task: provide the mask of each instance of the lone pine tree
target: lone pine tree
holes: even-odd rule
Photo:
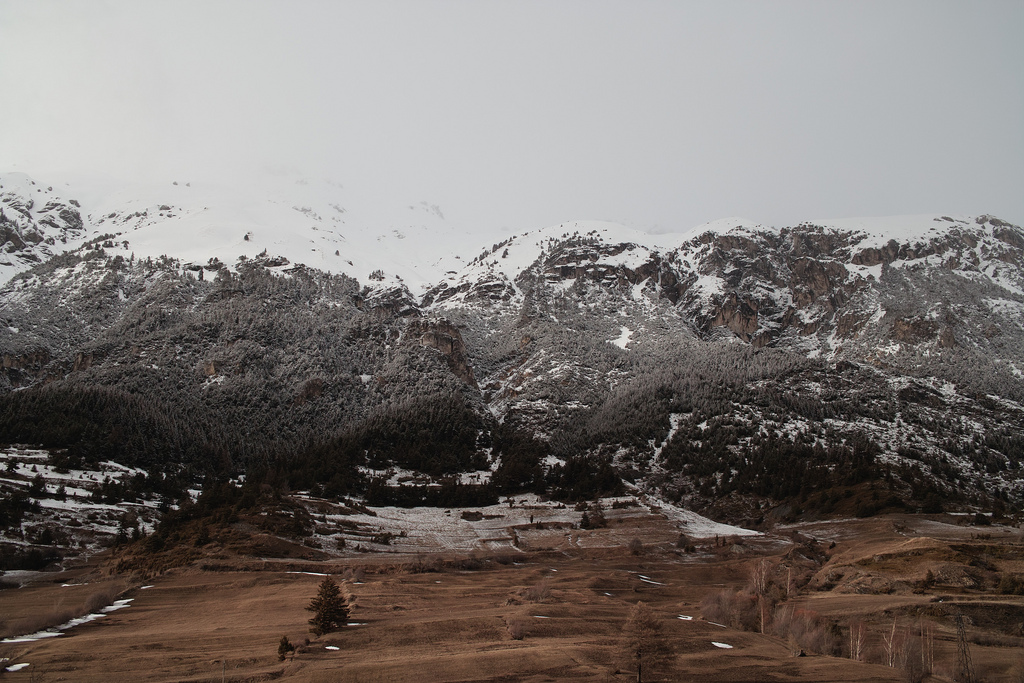
[[[334,580],[329,575],[320,583],[317,596],[312,599],[306,609],[314,613],[313,617],[309,621],[311,632],[318,637],[336,630],[347,623],[349,616],[349,609],[348,600]]]

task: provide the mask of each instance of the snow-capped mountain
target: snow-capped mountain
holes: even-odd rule
[[[87,235],[87,228],[83,224],[77,200],[65,198],[59,189],[38,184],[27,175],[14,173],[0,175],[0,282],[5,282],[16,274],[65,251],[78,247]]]
[[[406,287],[415,294],[436,282],[447,269],[460,267],[458,254],[452,254],[452,245],[475,246],[473,233],[447,220],[441,207],[424,200],[401,202],[372,200],[336,182],[289,176],[242,190],[197,182],[174,181],[161,185],[133,185],[125,187],[104,183],[72,182],[44,187],[23,174],[0,174],[0,188],[5,214],[4,251],[25,255],[0,270],[2,282],[46,257],[81,247],[85,241],[95,242],[111,255],[138,259],[172,257],[194,272],[212,264],[232,269],[241,257],[260,258],[270,267],[284,270],[298,266]],[[23,251],[25,245],[43,244],[38,259]],[[77,196],[77,200],[62,199],[67,195]]]
[[[0,291],[0,351],[3,355],[0,440],[71,446],[134,466],[170,461],[237,472],[288,456],[294,480],[338,492],[364,487],[353,468],[397,466],[438,477],[464,471],[493,471],[495,490],[547,489],[573,498],[606,489],[621,478],[678,499],[756,517],[761,502],[849,489],[883,477],[894,494],[917,501],[979,494],[992,504],[1024,495],[1024,382],[1024,230],[993,217],[927,216],[815,221],[774,228],[743,219],[723,219],[680,233],[650,235],[606,222],[578,221],[482,240],[428,203],[376,204],[328,182],[236,192],[186,182],[153,188],[58,194],[23,176],[2,177],[8,282]]]

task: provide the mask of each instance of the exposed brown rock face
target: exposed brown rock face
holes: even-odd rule
[[[891,331],[892,338],[904,343],[913,344],[923,341],[935,338],[939,330],[939,326],[937,322],[924,320],[919,319],[903,319],[897,320],[892,324]]]
[[[72,368],[72,372],[76,372],[89,369],[97,359],[95,353],[77,352],[74,363]]]
[[[50,355],[45,349],[19,355],[4,354],[2,358],[4,369],[14,369],[37,368],[49,363]]]
[[[713,327],[724,326],[728,328],[745,341],[750,341],[751,336],[758,331],[758,305],[756,301],[742,300],[734,293],[729,293],[717,309],[717,313],[709,324]]]
[[[890,240],[884,247],[880,248],[870,247],[864,249],[854,255],[851,261],[854,265],[873,266],[882,263],[889,264],[896,260],[899,254],[900,247],[895,240]]]
[[[472,368],[469,364],[464,343],[460,332],[452,323],[445,319],[438,320],[410,319],[406,328],[406,339],[414,340],[423,346],[437,350],[442,354],[454,374],[471,386],[478,387]]]
[[[827,302],[830,310],[834,308],[834,302],[827,299],[834,293],[834,283],[844,283],[847,273],[845,267],[834,261],[823,262],[812,258],[797,258],[792,261],[790,265],[792,275],[790,285],[794,300],[798,308],[806,308],[813,304],[816,300],[824,298]]]
[[[23,386],[38,380],[45,373],[45,369],[51,360],[51,354],[44,349],[21,354],[3,354],[2,358],[3,372],[11,386]]]

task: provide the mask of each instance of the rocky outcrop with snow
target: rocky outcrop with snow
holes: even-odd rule
[[[66,198],[52,187],[39,184],[24,174],[5,174],[0,177],[0,281],[6,281],[15,274],[47,260],[56,254],[78,246],[86,235],[78,201]]]
[[[349,462],[371,456],[369,444],[406,409],[420,411],[415,426],[475,415],[456,436],[465,462],[507,467],[514,457],[551,457],[520,465],[517,475],[537,486],[538,471],[561,487],[577,456],[608,464],[629,481],[655,487],[673,499],[754,491],[753,472],[776,456],[780,443],[803,459],[841,458],[827,472],[875,472],[856,459],[866,453],[909,478],[945,477],[950,491],[970,480],[990,491],[1019,492],[1024,424],[1024,231],[994,217],[925,216],[809,222],[779,228],[728,218],[679,234],[650,235],[609,223],[579,221],[504,237],[479,250],[430,203],[413,203],[377,214],[335,185],[297,185],[287,193],[221,194],[214,188],[183,183],[138,193],[115,192],[85,198],[79,208],[25,177],[2,176],[9,281],[0,290],[0,385],[22,412],[37,397],[40,405],[99,410],[114,424],[129,410],[141,445],[151,433],[167,441],[162,451],[244,465],[346,434]],[[433,415],[433,396],[446,410]]]

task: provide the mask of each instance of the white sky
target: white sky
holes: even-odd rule
[[[901,0],[843,2],[591,0],[291,2],[0,0],[0,170],[22,170],[39,178],[71,172],[155,180],[202,178],[241,183],[254,173],[277,169],[367,188],[372,195],[431,201],[465,224],[517,230],[584,218],[613,220],[645,231],[676,231],[732,214],[779,226],[811,218],[922,213],[995,214],[1021,225],[1024,214],[1024,2]]]

